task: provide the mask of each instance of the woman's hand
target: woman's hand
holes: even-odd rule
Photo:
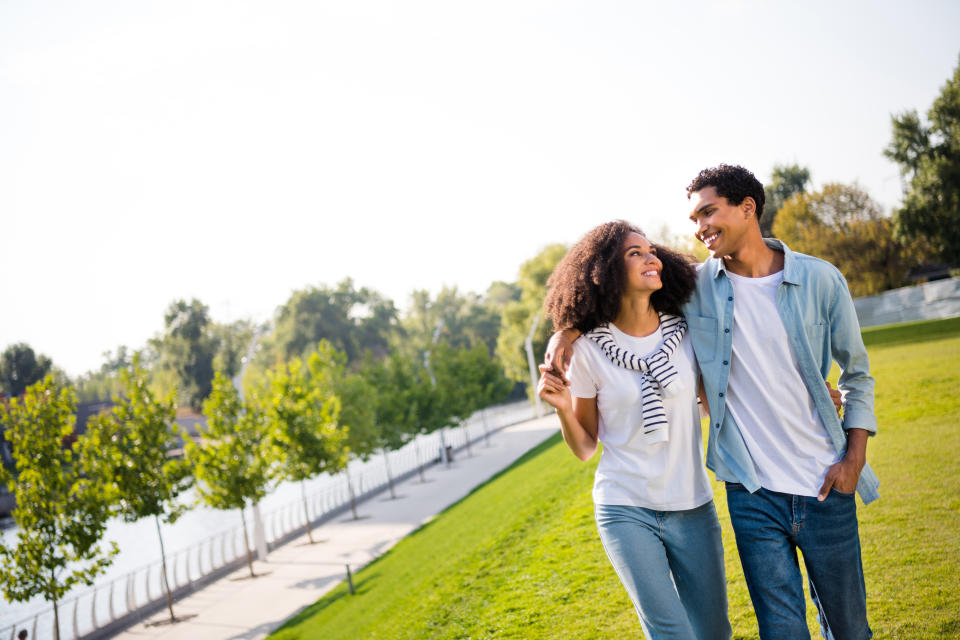
[[[572,402],[571,395],[564,381],[559,377],[553,373],[553,369],[550,365],[544,364],[540,364],[539,369],[541,373],[537,388],[537,395],[560,412],[572,410]]]

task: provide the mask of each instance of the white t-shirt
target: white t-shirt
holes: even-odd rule
[[[596,504],[636,506],[663,511],[688,510],[702,505],[712,499],[712,490],[703,465],[702,437],[696,398],[698,372],[690,339],[685,336],[674,354],[673,363],[677,370],[676,391],[663,399],[668,421],[668,438],[666,442],[648,443],[642,435],[641,378],[640,373],[614,365],[597,344],[584,337],[576,341],[568,373],[572,395],[579,398],[597,398],[599,418],[599,439],[604,448],[595,476],[593,499]],[[642,357],[655,350],[663,340],[661,329],[646,337],[629,336],[611,325],[617,344]]]
[[[726,406],[738,426],[756,469],[761,486],[772,491],[814,497],[822,484],[828,467],[838,461],[839,457],[800,375],[796,358],[776,306],[777,289],[783,279],[783,271],[756,279],[728,273],[734,292],[734,323],[732,337],[732,352]]]

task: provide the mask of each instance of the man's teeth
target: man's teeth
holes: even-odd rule
[[[714,242],[720,234],[719,235],[719,232],[704,237],[703,242],[708,245]]]

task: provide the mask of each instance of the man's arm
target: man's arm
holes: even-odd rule
[[[581,333],[578,329],[569,328],[554,333],[549,339],[543,363],[548,366],[554,374],[563,380],[565,384],[569,385],[566,374],[573,352],[573,343],[580,337]]]
[[[861,470],[866,462],[866,447],[869,436],[876,433],[877,425],[874,410],[874,380],[869,372],[869,362],[852,299],[843,276],[839,275],[840,280],[836,298],[830,312],[831,353],[841,370],[838,386],[844,397],[843,427],[847,436],[847,447],[843,459],[829,468],[823,485],[818,493],[818,500],[825,500],[832,486],[849,493],[855,492]]]

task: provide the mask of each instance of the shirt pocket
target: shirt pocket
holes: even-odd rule
[[[825,361],[830,359],[830,355],[829,346],[826,341],[827,331],[827,325],[824,323],[806,323],[804,326],[804,332],[812,354],[818,367],[822,367]]]
[[[710,317],[687,315],[686,319],[697,360],[701,365],[709,363],[716,359],[720,340],[717,329],[718,325],[717,319]]]

